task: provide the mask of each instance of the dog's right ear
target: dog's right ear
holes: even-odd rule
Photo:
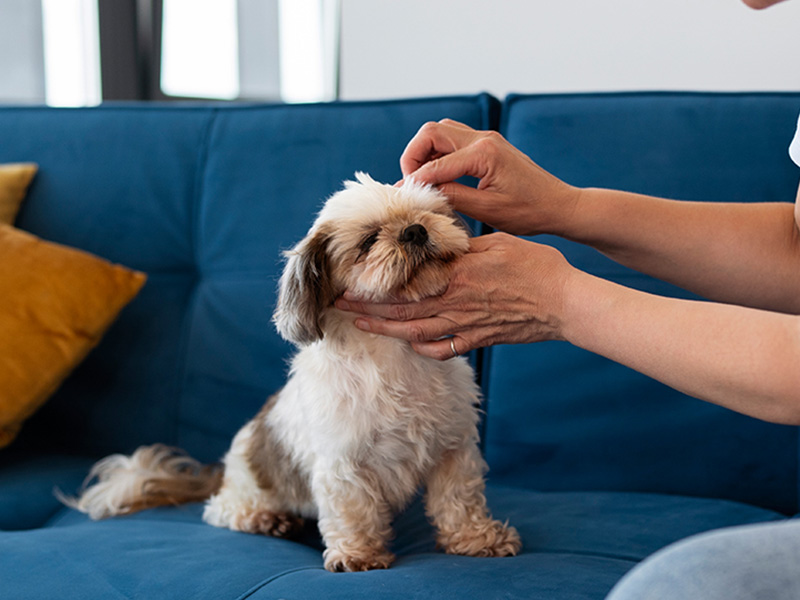
[[[323,338],[322,321],[322,312],[333,303],[336,297],[331,278],[328,251],[330,234],[322,229],[317,229],[305,238],[293,249],[285,253],[287,261],[280,279],[278,301],[273,320],[280,335],[285,339],[298,345],[306,345]]]

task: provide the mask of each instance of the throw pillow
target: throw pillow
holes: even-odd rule
[[[37,171],[37,165],[30,163],[17,163],[0,165],[0,223],[13,224],[28,187]]]
[[[125,305],[134,298],[145,282],[146,275],[101,259],[85,252],[48,242],[8,225],[0,224],[0,367],[0,448],[10,444],[25,420],[36,411],[97,343]]]

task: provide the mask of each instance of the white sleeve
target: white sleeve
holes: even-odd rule
[[[800,120],[799,118],[797,130],[789,148],[789,154],[793,161],[800,167]]]

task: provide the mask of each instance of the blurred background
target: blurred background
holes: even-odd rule
[[[800,0],[791,0],[762,12],[749,9],[738,0],[81,0],[1,0],[0,5],[0,104],[96,105],[104,101],[193,99],[304,102],[390,98],[489,92],[501,98],[510,92],[539,93],[653,90],[740,91],[800,91]]]

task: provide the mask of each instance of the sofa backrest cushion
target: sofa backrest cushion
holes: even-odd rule
[[[597,489],[647,491],[727,498],[792,512],[797,509],[798,465],[797,428],[764,423],[687,397],[622,366],[561,342],[520,346],[500,346],[487,353],[484,384],[489,399],[485,446],[493,480],[546,490]],[[685,200],[724,201],[793,201],[799,173],[786,154],[800,110],[800,94],[699,94],[647,93],[570,96],[519,96],[510,98],[503,107],[502,134],[537,162],[567,182],[580,186],[604,187]],[[689,297],[685,292],[620,266],[588,247],[541,235],[537,241],[555,245],[577,267],[625,285],[653,293]]]
[[[38,162],[40,170],[17,224],[46,239],[77,247],[149,274],[148,283],[99,345],[31,423],[31,434],[61,448],[98,454],[131,450],[139,444],[159,442],[181,446],[202,460],[220,459],[235,432],[284,381],[292,348],[279,338],[271,322],[282,259],[280,254],[302,238],[324,200],[360,169],[390,183],[401,177],[398,160],[405,145],[425,121],[451,117],[482,129],[496,122],[497,102],[485,95],[436,99],[292,106],[230,106],[224,107],[114,106],[74,110],[20,108],[0,110],[0,162]]]

